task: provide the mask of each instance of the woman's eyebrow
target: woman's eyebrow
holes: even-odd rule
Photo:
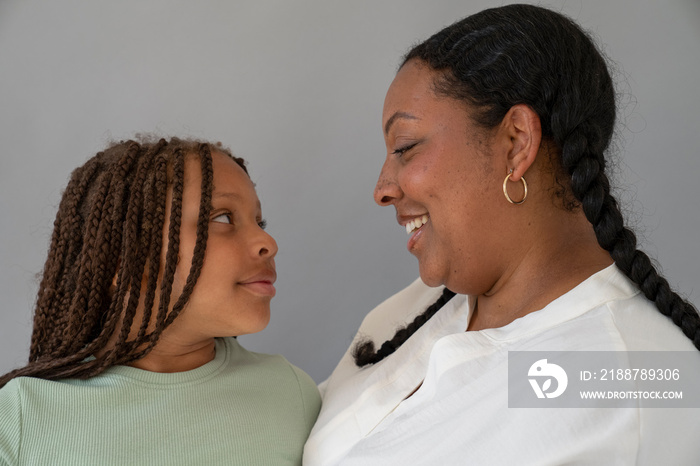
[[[396,120],[401,118],[404,119],[410,119],[417,120],[421,119],[409,113],[397,111],[387,121],[385,125],[384,132],[386,136],[388,133],[390,128]]]

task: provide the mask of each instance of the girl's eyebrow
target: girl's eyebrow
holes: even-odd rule
[[[235,200],[240,200],[241,196],[235,193],[229,192],[217,192],[213,194],[213,197],[220,197],[231,198]]]
[[[239,194],[231,192],[218,192],[213,194],[212,198],[226,198],[238,201],[242,201],[242,197]],[[256,204],[259,210],[261,210],[261,204],[259,200],[258,200]]]

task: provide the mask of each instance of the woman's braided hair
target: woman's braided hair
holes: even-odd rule
[[[441,75],[433,84],[436,94],[464,101],[476,109],[475,123],[489,129],[500,123],[511,107],[518,104],[529,105],[540,117],[543,136],[555,144],[560,155],[561,185],[566,187],[564,206],[580,207],[593,227],[600,246],[609,252],[619,269],[639,286],[644,295],[655,304],[661,313],[667,316],[700,348],[700,319],[695,308],[673,291],[646,254],[638,249],[635,234],[624,225],[623,217],[611,192],[604,154],[610,144],[615,125],[616,107],[614,86],[605,61],[589,36],[576,24],[564,15],[533,5],[510,5],[483,11],[451,25],[416,46],[405,57],[403,62],[419,59]],[[405,329],[400,330],[375,353],[372,342],[361,342],[354,350],[356,365],[361,366],[377,362],[397,348],[446,302],[450,293],[446,290],[442,297]],[[572,196],[574,203],[565,201]]]
[[[0,388],[15,377],[30,376],[53,380],[63,378],[87,378],[99,374],[112,365],[123,364],[143,357],[154,347],[165,328],[175,320],[188,300],[202,268],[206,246],[213,185],[212,150],[232,157],[247,173],[244,162],[218,144],[173,138],[154,141],[122,141],[97,154],[73,172],[60,203],[37,298],[28,364],[0,377]],[[179,254],[179,240],[186,157],[197,157],[201,164],[201,196],[194,253],[186,283],[174,305],[170,306],[172,286]],[[139,302],[143,278],[147,276],[144,299],[145,309],[135,338],[128,340]],[[164,230],[167,226],[168,239],[164,268],[158,285]],[[173,191],[169,223],[165,225],[166,196],[169,189]],[[156,293],[160,293],[158,310],[153,309]],[[106,345],[116,335],[116,343]]]

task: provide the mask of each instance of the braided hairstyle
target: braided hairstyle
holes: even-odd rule
[[[165,328],[175,320],[188,300],[202,268],[207,240],[213,181],[212,150],[231,156],[247,173],[244,162],[217,144],[173,138],[154,141],[122,141],[97,154],[73,172],[60,202],[36,303],[28,364],[0,377],[0,388],[15,377],[30,376],[53,380],[63,378],[88,378],[99,374],[112,365],[123,364],[143,357],[154,347]],[[170,305],[174,277],[179,255],[179,240],[186,157],[197,157],[202,165],[201,198],[193,258],[185,285],[174,305]],[[144,313],[135,338],[129,340],[145,276]],[[159,278],[164,230],[167,226],[168,239],[164,268]],[[167,190],[172,192],[169,223],[165,226]],[[153,309],[156,293],[160,293],[158,309]]]
[[[540,118],[543,137],[555,144],[559,156],[557,182],[565,189],[563,206],[568,209],[581,208],[592,225],[599,244],[610,253],[618,268],[634,282],[661,313],[671,318],[700,350],[700,319],[696,309],[672,290],[644,252],[638,250],[635,234],[625,225],[616,200],[611,193],[604,155],[611,141],[615,124],[616,107],[614,86],[605,61],[589,36],[575,22],[563,15],[534,5],[510,5],[483,11],[452,24],[410,50],[401,64],[418,59],[440,74],[433,84],[437,95],[464,101],[475,109],[474,122],[484,128],[492,128],[499,124],[512,106],[523,103],[534,110]],[[375,352],[372,342],[359,342],[354,351],[356,365],[361,366],[377,362],[395,350],[449,299],[447,289],[439,300]]]

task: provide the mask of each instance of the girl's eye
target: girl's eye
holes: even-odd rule
[[[413,143],[406,146],[396,149],[391,153],[398,156],[401,156],[406,152],[415,147],[417,143]]]
[[[267,225],[267,221],[263,219],[263,220],[258,221],[258,225],[262,230],[266,229]]]
[[[222,213],[212,218],[212,222],[233,224],[232,218],[232,215],[229,213]]]

